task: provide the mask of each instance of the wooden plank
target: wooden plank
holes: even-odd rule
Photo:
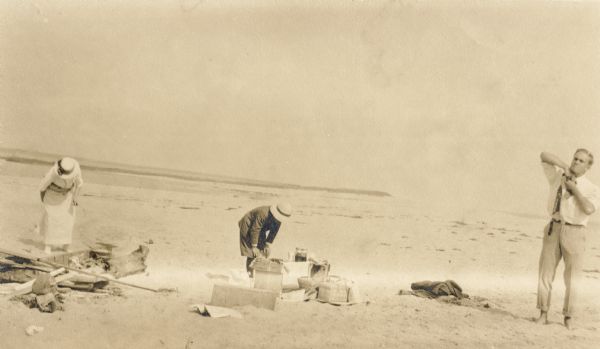
[[[61,275],[55,278],[55,283],[57,284],[64,281],[67,281],[75,277],[76,275],[75,273],[71,272],[68,273],[63,275]]]
[[[8,265],[12,268],[27,269],[37,270],[45,272],[49,272],[53,270],[53,268],[47,267],[31,264],[22,263],[18,263],[9,259],[4,258],[0,257],[0,264],[7,265]]]
[[[215,284],[213,288],[212,297],[210,304],[211,305],[223,307],[231,307],[248,305],[252,305],[259,308],[274,310],[280,293],[273,291],[239,286]]]
[[[22,284],[15,287],[15,290],[12,295],[13,296],[21,295],[26,294],[32,292],[32,288],[33,284],[36,280],[34,279]],[[50,272],[50,275],[54,276],[59,275],[59,274],[64,272],[65,270],[64,268],[60,268]]]

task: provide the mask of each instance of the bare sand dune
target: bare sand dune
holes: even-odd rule
[[[97,241],[112,242],[122,247],[149,244],[148,273],[127,277],[128,281],[155,287],[177,287],[179,293],[155,294],[133,289],[124,289],[124,297],[112,297],[69,299],[64,312],[45,314],[0,298],[0,308],[2,348],[337,348],[408,347],[471,348],[556,347],[595,348],[600,340],[600,303],[597,296],[600,285],[600,236],[593,230],[588,239],[585,286],[581,301],[581,314],[575,330],[569,332],[560,324],[563,287],[560,267],[556,278],[550,326],[535,325],[530,319],[537,315],[535,307],[536,278],[543,220],[500,213],[470,211],[459,215],[420,207],[400,198],[395,198],[278,188],[265,188],[213,182],[194,182],[87,171],[74,240],[80,248]],[[368,304],[340,307],[315,302],[299,303],[281,302],[275,311],[241,307],[243,319],[209,319],[190,311],[190,305],[209,301],[213,282],[206,274],[226,274],[243,269],[244,259],[239,256],[237,221],[248,209],[282,199],[289,200],[296,209],[291,222],[283,227],[274,246],[273,256],[283,257],[297,247],[303,247],[332,263],[332,273],[356,280]],[[36,186],[46,167],[5,162],[0,181],[1,218],[0,247],[37,255],[41,253],[40,239],[31,229],[42,214]],[[396,294],[414,281],[455,279],[469,295],[487,298],[490,308],[473,308]],[[30,325],[44,326],[45,330],[33,336],[26,336],[25,328]]]

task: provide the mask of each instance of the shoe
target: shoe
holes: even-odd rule
[[[570,317],[565,316],[564,320],[564,324],[565,326],[568,330],[572,330],[573,328],[572,318]]]

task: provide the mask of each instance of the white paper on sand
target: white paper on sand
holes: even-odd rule
[[[208,316],[212,318],[219,318],[230,317],[240,319],[242,319],[242,315],[237,311],[233,309],[203,304],[197,304],[192,306],[192,308],[204,316]]]
[[[44,327],[40,326],[31,325],[27,327],[25,331],[27,335],[31,336],[44,330]]]
[[[281,300],[291,302],[301,302],[305,300],[305,290],[303,289],[299,289],[301,290],[296,290],[288,292],[283,292],[281,295]]]

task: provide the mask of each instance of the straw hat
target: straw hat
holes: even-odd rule
[[[75,168],[77,163],[74,159],[67,157],[63,158],[57,162],[57,167],[58,173],[61,178],[67,179],[72,178],[75,174]]]
[[[282,222],[286,220],[291,216],[292,212],[292,206],[288,203],[279,203],[271,206],[270,209],[271,214],[280,222]]]

